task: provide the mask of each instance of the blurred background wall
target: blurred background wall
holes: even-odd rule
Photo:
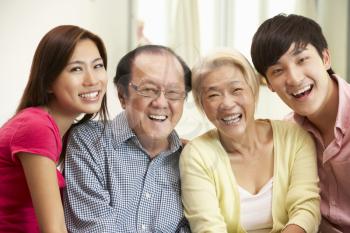
[[[349,37],[350,18],[349,13],[350,6],[347,0],[168,0],[63,0],[59,1],[49,0],[0,0],[0,126],[13,115],[27,81],[33,54],[39,41],[45,33],[54,27],[63,24],[75,24],[90,30],[100,36],[106,44],[108,55],[108,73],[109,77],[108,96],[108,102],[111,118],[121,110],[112,81],[117,63],[126,52],[142,44],[153,43],[169,46],[182,56],[190,66],[201,56],[216,48],[223,47],[235,48],[239,50],[250,59],[250,45],[253,34],[262,21],[279,13],[295,13],[304,15],[313,19],[320,23],[328,40],[332,58],[332,66],[336,72],[344,78],[350,79],[349,57],[350,49],[348,45]],[[181,136],[190,139],[209,129],[211,125],[195,108],[191,95],[187,101],[183,116],[177,128]],[[262,85],[255,117],[280,119],[291,110],[274,94],[270,92],[266,86]]]

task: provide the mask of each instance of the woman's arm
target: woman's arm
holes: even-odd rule
[[[181,181],[182,199],[185,211],[185,215],[190,224],[191,230],[194,233],[226,233],[227,231],[226,225],[220,209],[218,197],[215,188],[214,180],[211,177],[210,172],[203,161],[198,151],[190,142],[184,149],[180,157],[180,167]]]
[[[60,193],[58,185],[55,162],[47,157],[26,153],[18,153],[17,155],[22,165],[30,192],[33,204],[39,225],[40,231],[43,233],[65,233],[67,232],[64,220],[64,216]]]
[[[305,232],[310,233],[316,233],[320,222],[320,203],[319,188],[318,184],[319,180],[317,172],[316,151],[314,142],[310,135],[305,131],[300,129],[297,135],[297,139],[294,144],[295,153],[294,159],[291,163],[290,172],[290,181],[286,201],[287,208],[289,219],[287,226],[294,224],[304,229]]]

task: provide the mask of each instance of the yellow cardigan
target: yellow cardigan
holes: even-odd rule
[[[240,223],[240,199],[236,181],[226,152],[219,141],[218,132],[214,129],[193,140],[186,145],[180,157],[180,167],[183,203],[185,208],[185,215],[189,221],[192,232],[235,233],[241,233],[245,232]],[[301,227],[308,233],[313,233],[317,231],[320,220],[320,202],[318,182],[315,145],[309,134],[294,123],[282,121],[270,121],[273,132],[274,156],[274,165],[272,203],[273,232],[279,232],[289,224],[295,224]]]

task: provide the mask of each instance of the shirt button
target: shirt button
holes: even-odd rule
[[[142,224],[141,227],[143,231],[145,231],[147,227],[145,224]]]
[[[151,194],[147,192],[146,191],[145,196],[148,200],[149,199],[151,198]]]

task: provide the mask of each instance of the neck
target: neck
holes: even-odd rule
[[[329,94],[324,104],[319,111],[312,115],[307,117],[312,123],[318,129],[322,136],[326,144],[329,144],[326,142],[332,139],[333,139],[334,135],[333,131],[338,111],[339,97],[339,93],[337,83],[332,79],[331,79],[329,87]]]
[[[264,132],[266,128],[265,129],[265,124],[264,122],[256,121],[257,120],[253,121],[250,127],[243,133],[241,137],[233,136],[235,137],[229,137],[225,135],[219,133],[220,140],[227,153],[232,154],[237,154],[243,156],[250,156],[255,155],[254,151],[258,150],[261,143],[260,136],[266,137],[264,136],[266,136]]]
[[[152,159],[158,155],[160,153],[168,149],[170,145],[167,138],[157,139],[151,137],[145,136],[137,136],[140,143],[145,150],[146,150],[150,157]]]

